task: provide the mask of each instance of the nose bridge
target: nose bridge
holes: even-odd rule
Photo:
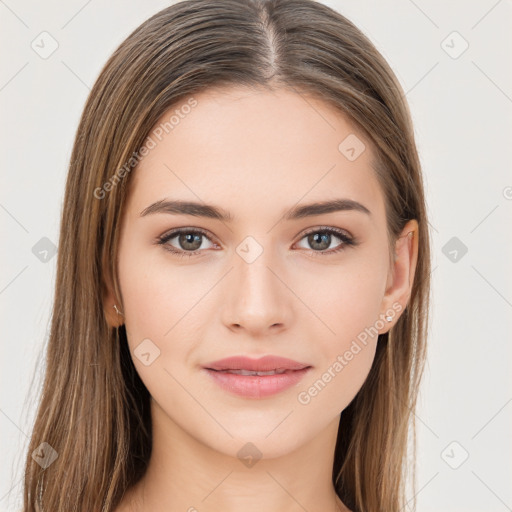
[[[270,236],[256,238],[248,235],[236,248],[236,254],[233,255],[234,265],[226,295],[224,314],[224,322],[229,325],[235,324],[250,330],[261,330],[276,324],[283,324],[287,322],[287,315],[288,301],[286,297],[286,288],[277,276],[281,267],[277,261],[276,252],[271,246],[272,237]]]

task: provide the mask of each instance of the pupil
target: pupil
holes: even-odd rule
[[[320,233],[316,233],[311,236],[310,237],[310,243],[313,242],[312,246],[317,243],[322,244],[322,242],[324,242],[322,247],[316,247],[320,249],[325,249],[329,247],[330,243],[330,234],[326,233],[318,234]]]

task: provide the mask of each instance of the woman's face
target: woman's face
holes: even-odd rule
[[[307,443],[334,423],[364,383],[374,359],[378,333],[387,332],[407,300],[405,288],[393,290],[383,195],[371,166],[373,154],[369,145],[346,119],[327,105],[308,96],[280,90],[275,93],[233,88],[202,93],[172,108],[155,128],[146,144],[148,150],[135,171],[122,221],[118,266],[121,300],[130,350],[138,373],[152,396],[155,418],[220,452],[234,456],[247,441],[253,443],[265,457],[273,458]],[[269,355],[284,357],[310,367],[304,371],[276,377],[235,376],[206,369],[214,362],[234,355],[254,359]],[[334,201],[351,200],[347,208],[320,212],[318,208],[302,209],[307,205]],[[198,204],[181,214],[178,207],[151,206],[163,201],[178,201]],[[236,387],[221,387],[219,373]]]

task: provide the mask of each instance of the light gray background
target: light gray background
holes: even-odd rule
[[[512,442],[511,329],[512,325],[511,218],[512,209],[511,134],[512,105],[511,36],[512,7],[511,0],[443,1],[397,0],[381,2],[355,1],[325,1],[354,22],[374,43],[395,70],[409,101],[425,176],[433,242],[433,312],[429,357],[418,408],[418,512],[461,511],[501,512],[512,509]],[[3,258],[0,289],[2,331],[0,389],[0,511],[19,510],[23,459],[35,408],[34,396],[39,390],[53,294],[56,257],[44,262],[32,250],[44,236],[57,245],[64,185],[74,134],[87,94],[112,50],[141,22],[170,3],[163,1],[30,1],[0,0],[2,63],[0,73],[0,90],[2,178],[0,200]],[[45,30],[58,42],[58,49],[44,60],[30,45],[51,48],[49,36],[39,36]],[[470,47],[459,55],[466,40]]]

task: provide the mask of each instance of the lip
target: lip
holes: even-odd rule
[[[284,391],[297,384],[311,369],[311,365],[304,364],[293,360],[276,356],[266,356],[259,359],[254,359],[243,356],[237,356],[223,359],[207,364],[203,368],[213,381],[223,389],[228,392],[241,397],[259,399],[268,397]],[[260,376],[242,375],[227,373],[227,370],[237,370],[260,371],[285,370],[284,373]]]
[[[225,358],[202,366],[207,369],[218,370],[237,370],[260,371],[260,372],[280,369],[291,370],[301,370],[310,366],[310,365],[279,356],[270,355],[255,359],[240,355],[236,356]]]

